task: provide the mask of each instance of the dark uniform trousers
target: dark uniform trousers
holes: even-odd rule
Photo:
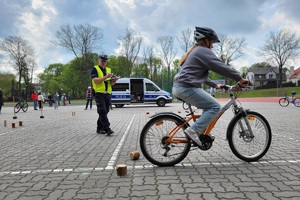
[[[109,130],[110,124],[109,120],[108,119],[107,114],[108,114],[111,102],[111,95],[107,93],[108,94],[100,93],[96,93],[95,95],[95,99],[97,108],[97,112],[99,116],[97,122],[97,131],[102,130],[106,131]]]

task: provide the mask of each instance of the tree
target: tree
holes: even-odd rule
[[[171,65],[176,55],[177,51],[174,47],[174,37],[170,36],[159,36],[157,40],[159,43],[162,51],[161,52],[161,56],[163,60],[164,60],[167,66],[167,90],[171,91],[170,76],[170,71]]]
[[[246,42],[245,38],[233,37],[228,36],[224,34],[220,34],[219,37],[220,43],[215,43],[214,46],[214,51],[218,57],[228,65],[230,65],[230,64],[232,61],[237,59],[244,55],[244,52],[243,52],[246,45],[245,40]]]
[[[151,80],[156,83],[160,83],[160,75],[162,74],[163,62],[160,58],[153,57],[155,58],[152,59],[153,63],[153,73],[152,78]],[[162,85],[163,84],[159,84],[160,87],[163,88]]]
[[[18,90],[17,95],[21,96],[21,85],[22,77],[26,83],[28,81],[29,73],[28,66],[30,62],[34,62],[34,49],[30,46],[28,41],[18,36],[9,36],[2,41],[0,41],[0,50],[2,50],[5,54],[9,56],[11,60],[14,64],[13,65],[15,68],[19,76],[18,79]]]
[[[182,49],[184,53],[187,52],[190,47],[194,44],[194,39],[190,36],[192,36],[192,30],[189,28],[187,28],[181,31],[181,35],[178,37],[177,38],[177,39],[179,43],[180,48]]]
[[[39,78],[41,83],[43,84],[43,88],[44,92],[49,92],[51,93],[58,92],[61,90],[62,84],[60,80],[60,76],[61,77],[65,66],[63,64],[59,63],[53,63],[55,64],[50,64],[44,71],[44,72],[38,75]],[[73,82],[75,82],[74,80]],[[54,83],[56,84],[53,84]]]
[[[270,32],[270,33],[264,45],[260,49],[259,54],[264,57],[273,62],[275,61],[279,68],[279,86],[281,89],[282,85],[283,67],[286,63],[288,60],[297,58],[299,55],[299,49],[300,47],[299,42],[300,38],[296,36],[296,34],[290,30],[288,29],[282,29],[278,32]]]
[[[9,91],[11,91],[12,81],[16,79],[15,75],[11,73],[1,73],[0,71],[0,85],[3,92],[3,95],[6,101],[6,98],[10,96],[11,92]]]
[[[154,47],[152,44],[152,46],[145,48],[144,49],[144,59],[145,63],[147,63],[149,67],[149,76],[151,77],[149,77],[152,81],[153,77],[154,69],[153,70],[154,66]]]
[[[126,58],[125,69],[127,72],[127,76],[130,76],[132,72],[132,69],[134,64],[137,60],[138,54],[139,54],[142,42],[142,37],[135,33],[133,32],[135,31],[128,29],[130,28],[126,28],[126,30],[125,35],[120,37],[118,42],[120,46],[121,50],[121,54]]]
[[[56,33],[57,41],[50,41],[54,44],[62,47],[70,51],[75,55],[78,68],[81,74],[81,80],[78,84],[85,87],[85,80],[89,79],[90,74],[88,73],[91,66],[90,64],[89,57],[91,53],[97,50],[100,50],[101,48],[103,37],[102,29],[98,27],[93,26],[89,24],[79,24],[72,27],[69,25],[62,25]]]
[[[147,63],[142,63],[138,65],[136,65],[133,69],[133,73],[134,77],[140,77],[149,78],[149,68],[147,67]]]
[[[262,62],[260,63],[255,63],[251,65],[248,69],[248,71],[250,71],[254,68],[261,67],[270,67],[270,64],[267,62]]]

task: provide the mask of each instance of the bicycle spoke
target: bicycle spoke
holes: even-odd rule
[[[230,141],[233,152],[240,158],[246,161],[250,162],[258,159],[262,157],[267,151],[270,145],[271,139],[271,135],[269,127],[266,121],[256,115],[252,115],[248,117],[249,125],[252,131],[253,135],[250,132],[245,122],[244,118],[241,117],[232,129],[232,133]]]
[[[300,98],[296,97],[294,100],[294,104],[296,107],[300,107]]]
[[[174,143],[168,144],[165,142],[169,137],[168,132],[178,125],[175,124],[178,123],[176,119],[169,118],[167,117],[161,117],[157,119],[153,119],[148,122],[143,130],[141,134],[140,142],[142,151],[144,155],[148,160],[154,164],[161,166],[171,166],[176,164],[183,160],[186,156],[189,151],[191,143],[180,143],[178,144]],[[175,138],[186,138],[184,134],[182,129],[176,133]]]

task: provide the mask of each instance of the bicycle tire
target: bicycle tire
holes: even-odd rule
[[[298,97],[297,96],[294,100],[294,104],[296,107],[300,107],[300,98]]]
[[[28,103],[24,103],[22,108],[23,112],[26,112],[28,109]]]
[[[14,112],[17,113],[20,111],[21,107],[20,103],[17,103],[14,107]]]
[[[285,98],[281,98],[280,100],[279,98],[279,104],[283,107],[287,107],[289,104],[289,100]]]
[[[242,123],[242,126],[247,129],[244,119],[242,114],[239,114],[234,117],[230,123],[227,130],[227,136],[230,148],[235,155],[242,160],[248,162],[253,162],[258,160],[264,156],[267,152],[271,144],[272,137],[271,130],[270,126],[267,120],[260,114],[256,112],[251,111],[247,111],[247,117],[253,133],[255,138],[248,137],[242,134],[247,134],[247,130],[243,132],[241,130],[240,123]]]
[[[140,147],[143,154],[148,161],[155,165],[162,167],[173,166],[182,161],[186,157],[190,150],[191,146],[191,142],[176,144],[174,143],[164,146],[164,140],[167,136],[168,132],[173,128],[180,124],[182,124],[184,120],[179,116],[177,117],[173,115],[163,114],[165,115],[159,115],[153,118],[147,122],[142,130],[140,137]],[[189,126],[186,125],[176,133],[175,138],[187,138],[183,131],[185,129]],[[170,150],[166,153],[166,148]]]

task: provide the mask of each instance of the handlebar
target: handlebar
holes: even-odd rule
[[[226,91],[230,90],[239,89],[241,90],[243,88],[247,88],[243,86],[239,83],[237,83],[237,84],[232,86],[228,85],[222,85],[220,88],[225,90]],[[244,84],[248,84],[248,80],[247,82],[244,82]]]

